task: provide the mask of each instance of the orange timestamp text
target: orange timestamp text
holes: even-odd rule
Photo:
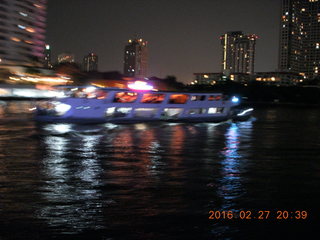
[[[305,210],[296,210],[292,211],[284,210],[273,211],[267,210],[246,210],[236,211],[232,210],[228,211],[222,210],[224,211],[216,211],[210,210],[209,213],[209,219],[212,220],[230,220],[234,219],[247,220],[255,220],[253,219],[262,220],[274,219],[279,220],[304,220],[308,218],[308,212]]]

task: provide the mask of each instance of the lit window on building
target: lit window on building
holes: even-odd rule
[[[20,39],[15,37],[11,37],[11,40],[16,42],[20,42],[21,40]]]
[[[32,33],[34,33],[36,31],[32,28],[26,28],[26,31]]]
[[[34,6],[40,9],[44,9],[44,6],[37,4],[33,4]]]
[[[19,12],[19,14],[25,17],[26,17],[28,16],[29,15],[23,12]]]

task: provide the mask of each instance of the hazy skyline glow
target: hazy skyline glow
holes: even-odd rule
[[[280,4],[280,0],[245,0],[241,1],[233,0],[179,0],[175,1],[165,0],[110,0],[106,1],[96,0],[53,0],[48,0],[47,43],[51,45],[54,61],[58,53],[69,51],[75,54],[76,62],[82,63],[83,57],[90,52],[96,53],[99,57],[99,71],[123,71],[123,62],[124,50],[127,40],[135,36],[140,37],[148,41],[149,51],[149,76],[165,77],[172,74],[180,81],[185,83],[193,80],[193,72],[220,72],[222,53],[219,36],[228,31],[242,31],[249,34],[253,33],[259,36],[256,47],[256,58],[255,71],[273,71],[277,69]]]

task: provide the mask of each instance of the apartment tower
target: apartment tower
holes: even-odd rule
[[[278,66],[280,71],[288,71],[295,72],[310,78],[319,75],[320,59],[320,1],[316,0],[282,0],[281,13],[279,59]]]
[[[83,58],[83,67],[84,71],[88,72],[93,71],[97,71],[98,67],[98,57],[97,55],[93,53],[89,53],[88,55]]]
[[[254,34],[246,35],[241,31],[235,31],[231,32],[228,32],[220,37],[221,41],[222,49],[222,71],[228,74],[232,73],[236,73],[253,74],[254,72],[255,47],[257,36]]]
[[[140,78],[147,77],[148,61],[148,49],[147,45],[148,45],[147,41],[146,41],[142,39],[134,39],[132,40],[130,39],[125,47],[124,58],[124,75],[131,77],[135,77]]]
[[[44,60],[46,21],[46,10],[47,0],[0,0],[0,66],[36,66],[40,67],[44,65]]]

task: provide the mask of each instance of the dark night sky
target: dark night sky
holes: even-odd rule
[[[241,30],[247,33],[256,33],[259,37],[256,47],[256,71],[271,71],[276,69],[277,65],[279,26],[280,6],[280,0],[48,0],[47,43],[51,44],[54,60],[59,53],[66,51],[74,53],[77,62],[81,62],[84,55],[92,51],[99,55],[99,71],[123,71],[123,51],[128,39],[136,35],[149,42],[149,76],[165,77],[169,75],[175,75],[182,82],[190,82],[193,78],[193,72],[220,72],[221,48],[219,36],[228,31],[237,31]]]

